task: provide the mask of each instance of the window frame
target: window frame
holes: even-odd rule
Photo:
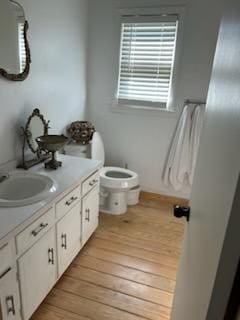
[[[117,47],[118,53],[116,59],[116,68],[114,78],[114,94],[112,107],[112,111],[119,112],[125,111],[129,112],[134,111],[138,112],[155,111],[175,112],[176,90],[177,79],[179,68],[179,63],[181,52],[183,32],[183,23],[185,11],[185,6],[170,7],[162,6],[161,7],[147,8],[124,8],[118,9],[117,13],[118,23],[118,43]],[[126,99],[126,103],[119,103],[117,95],[118,91],[120,70],[121,62],[121,51],[122,29],[122,16],[134,16],[139,16],[137,15],[144,16],[150,21],[151,17],[154,17],[155,20],[157,16],[166,15],[178,15],[178,27],[176,43],[175,54],[175,58],[170,90],[169,101],[166,107],[156,106],[149,101],[149,105],[133,104],[128,104]]]

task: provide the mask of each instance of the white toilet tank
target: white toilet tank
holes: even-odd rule
[[[105,157],[104,146],[103,141],[99,133],[98,132],[94,132],[91,144],[91,158],[95,160],[98,160],[102,162],[103,165],[105,161]]]

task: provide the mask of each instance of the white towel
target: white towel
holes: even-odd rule
[[[191,160],[190,158],[189,178],[189,184],[192,185],[193,181],[194,173],[196,165],[197,158],[200,140],[201,133],[203,125],[204,115],[204,110],[203,106],[202,106],[197,105],[195,109],[192,116],[192,126],[190,138],[190,154]]]
[[[200,132],[202,125],[202,117],[203,111],[201,107],[196,107],[192,105],[186,105],[180,118],[176,131],[168,157],[164,174],[163,178],[166,185],[170,185],[177,191],[181,190],[185,186],[189,187],[192,183],[192,179],[196,162],[197,154],[199,143]]]

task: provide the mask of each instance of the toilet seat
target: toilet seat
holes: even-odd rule
[[[100,185],[106,188],[119,189],[123,190],[124,189],[130,189],[138,185],[138,175],[134,172],[130,170],[118,167],[103,167],[100,172]]]

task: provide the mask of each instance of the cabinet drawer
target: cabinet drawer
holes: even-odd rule
[[[55,217],[54,216],[54,210],[55,209],[51,208],[39,218],[25,229],[19,234],[16,236],[17,252],[19,253],[23,251],[29,247],[33,244],[44,234],[50,229],[54,222]]]
[[[86,195],[90,190],[94,188],[94,187],[99,185],[99,172],[97,172],[95,173],[86,179],[82,184],[82,196]]]
[[[59,218],[63,216],[66,213],[73,207],[74,207],[77,202],[80,201],[81,196],[80,187],[79,185],[78,187],[77,187],[65,196],[56,204],[56,214],[57,218]]]
[[[0,247],[0,278],[8,271],[9,271],[11,264],[12,266],[14,256],[13,249],[13,243],[8,243]]]

